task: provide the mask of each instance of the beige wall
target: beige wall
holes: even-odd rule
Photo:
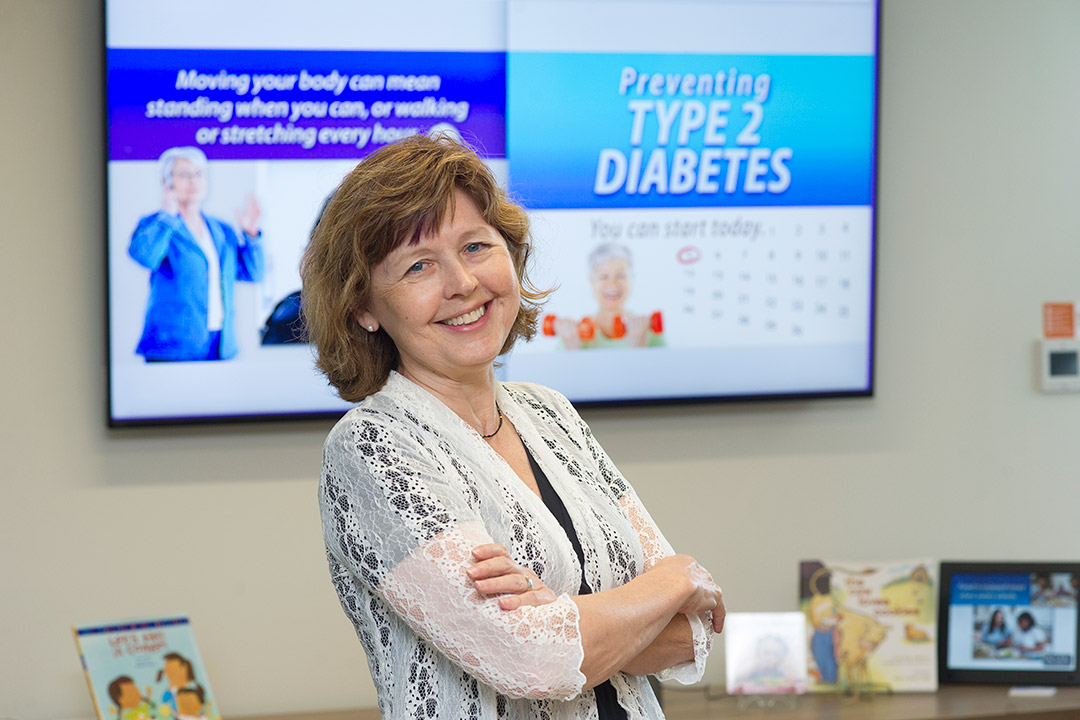
[[[1035,391],[1034,348],[1043,300],[1080,300],[1080,216],[1077,212],[1080,102],[1075,73],[1080,64],[1080,4],[1067,0],[887,0],[884,10],[881,131],[878,392],[873,399],[592,411],[585,416],[678,548],[700,557],[725,587],[731,611],[793,609],[799,558],[1075,558],[1080,552],[1077,432],[1080,426],[1080,396],[1045,396]],[[68,625],[121,617],[181,612],[191,615],[222,711],[228,716],[375,704],[363,654],[333,595],[323,560],[314,489],[324,423],[115,432],[105,429],[101,77],[99,3],[85,0],[0,0],[0,227],[4,228],[0,462],[0,715],[20,720],[90,717],[91,710]],[[722,662],[713,662],[709,679],[719,680]]]

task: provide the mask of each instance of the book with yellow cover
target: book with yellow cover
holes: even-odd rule
[[[816,561],[802,561],[800,569],[800,608],[805,615],[809,650],[808,656],[809,688],[812,692],[882,692],[933,691],[937,689],[936,596],[937,562],[925,560],[887,563]]]
[[[204,667],[188,619],[183,617],[126,621],[73,628],[76,643],[99,720],[220,720]]]

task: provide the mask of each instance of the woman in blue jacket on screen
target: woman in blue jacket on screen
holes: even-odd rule
[[[202,151],[194,147],[175,147],[164,152],[159,161],[163,185],[161,209],[141,219],[132,236],[128,252],[133,259],[150,270],[150,291],[142,336],[135,351],[149,361],[188,361],[229,359],[237,353],[234,325],[234,281],[260,281],[264,271],[264,256],[260,241],[260,207],[252,195],[238,216],[241,233],[237,233],[228,223],[202,213],[202,206],[207,190],[207,160]]]

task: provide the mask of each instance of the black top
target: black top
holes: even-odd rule
[[[584,555],[576,532],[566,507],[527,447],[524,446],[543,501],[549,510],[563,528],[578,558],[580,566],[584,569]],[[626,712],[618,702],[616,690],[608,679],[594,688],[599,720],[627,720]],[[583,570],[579,594],[591,594],[591,589],[585,579]]]

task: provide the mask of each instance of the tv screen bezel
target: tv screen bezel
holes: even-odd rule
[[[614,400],[575,400],[574,406],[595,410],[643,407],[750,404],[839,399],[873,398],[876,392],[878,264],[878,213],[881,51],[881,31],[882,23],[881,0],[872,0],[875,21],[874,34],[874,73],[870,186],[869,289],[868,297],[867,374],[866,387],[846,390],[815,390],[773,393],[756,393],[667,397],[637,397]],[[341,417],[348,409],[325,411],[293,411],[266,413],[237,412],[228,414],[156,415],[152,417],[116,418],[113,406],[112,328],[112,301],[108,289],[111,283],[109,262],[105,261],[105,311],[103,320],[105,339],[105,410],[107,425],[111,429],[149,427],[237,424],[252,423],[323,422]],[[102,63],[101,96],[103,100],[103,134],[101,175],[105,190],[102,194],[102,204],[105,221],[104,256],[108,258],[112,224],[109,209],[109,146],[110,136],[108,94],[108,0],[102,0],[100,48]]]

